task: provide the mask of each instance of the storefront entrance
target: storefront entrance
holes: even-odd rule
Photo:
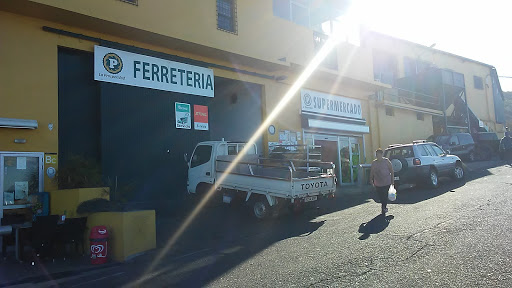
[[[362,160],[361,155],[361,148],[363,141],[363,137],[353,136],[340,136],[304,133],[306,141],[313,145],[318,145],[322,147],[322,161],[333,162],[336,166],[336,174],[338,178],[338,183],[345,185],[357,184],[358,179],[358,167]]]

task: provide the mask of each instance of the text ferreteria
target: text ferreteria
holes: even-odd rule
[[[149,81],[192,87],[207,90],[213,90],[213,80],[211,75],[194,71],[162,65],[147,62],[143,62],[135,60],[133,63],[133,75],[135,79],[141,79]]]

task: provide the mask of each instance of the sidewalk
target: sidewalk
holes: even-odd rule
[[[61,258],[53,260],[45,260],[40,262],[36,262],[32,265],[32,261],[19,262],[11,258],[4,259],[0,259],[0,287],[6,287],[21,284],[35,284],[52,280],[73,276],[92,271],[111,267],[121,265],[120,263],[110,263],[103,265],[99,265],[95,266],[90,264],[90,259],[85,256],[85,257],[66,259]]]

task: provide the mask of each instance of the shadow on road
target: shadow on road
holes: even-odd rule
[[[388,227],[390,222],[394,217],[393,215],[389,215],[385,216],[384,214],[379,214],[371,220],[369,222],[363,223],[359,226],[358,232],[363,234],[357,239],[361,240],[365,240],[369,238],[371,234],[377,234],[383,231]]]
[[[170,269],[165,273],[175,275],[170,277],[166,277],[166,286],[193,287],[204,286],[221,277],[229,271],[255,257],[264,257],[265,253],[281,253],[270,248],[275,244],[286,239],[298,237],[307,237],[321,228],[325,222],[314,220],[319,216],[333,213],[369,202],[372,198],[373,193],[370,188],[357,193],[347,194],[341,189],[339,194],[334,200],[324,201],[318,205],[320,209],[307,209],[301,216],[288,213],[270,221],[255,221],[247,207],[227,207],[214,200],[198,217],[186,231],[156,269]],[[396,201],[389,204],[412,204],[427,200],[455,190],[463,186],[465,182],[457,182],[441,178],[441,185],[438,189],[416,188],[399,191]],[[157,231],[158,246],[162,247],[170,239],[185,217],[178,215],[165,215],[167,212],[157,214]],[[378,234],[386,229],[393,217],[379,215],[359,227],[360,240],[368,239],[372,234]],[[487,169],[501,165],[506,163],[482,163],[467,174],[466,183],[492,174]],[[182,209],[181,214],[186,215],[187,209]],[[152,279],[147,284],[151,287]],[[307,250],[308,246],[299,249]]]

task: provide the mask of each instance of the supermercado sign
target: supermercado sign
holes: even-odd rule
[[[301,95],[302,111],[346,117],[357,118],[362,119],[362,114],[361,101],[356,99],[348,98],[304,89],[301,89]]]
[[[214,75],[211,69],[186,64],[157,58],[99,46],[95,46],[94,59],[94,80],[155,89],[210,97],[214,97]]]

